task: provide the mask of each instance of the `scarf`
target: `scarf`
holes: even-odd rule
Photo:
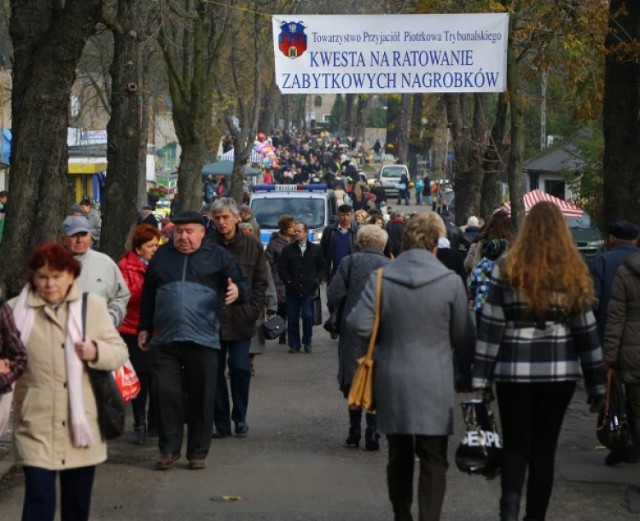
[[[75,351],[74,343],[83,339],[82,324],[82,298],[69,303],[65,343],[65,360],[67,375],[71,427],[75,447],[88,447],[94,444],[93,434],[87,419],[84,406],[84,397],[82,380],[84,368],[84,364]],[[27,284],[23,288],[16,302],[13,312],[16,325],[21,334],[22,341],[26,346],[33,325],[35,313],[32,307],[28,306],[27,299],[31,286]]]

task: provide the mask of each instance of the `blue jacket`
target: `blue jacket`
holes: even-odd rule
[[[221,315],[229,277],[238,286],[239,292],[238,304],[246,301],[251,295],[250,284],[231,254],[205,237],[200,248],[191,254],[184,254],[178,251],[171,242],[159,248],[151,260],[146,273],[141,298],[139,330],[152,332],[151,347],[177,342],[192,342],[205,347],[220,349],[220,329]]]
[[[632,244],[618,244],[610,250],[599,255],[590,261],[589,266],[594,285],[595,296],[598,301],[594,310],[594,314],[596,318],[598,336],[601,344],[603,343],[609,302],[611,298],[611,294],[614,278],[618,269],[623,263],[627,257],[636,253],[640,252],[639,248]]]

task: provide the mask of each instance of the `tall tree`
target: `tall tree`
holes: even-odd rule
[[[465,222],[471,214],[475,214],[480,207],[481,199],[481,190],[484,172],[483,165],[485,150],[488,140],[488,125],[485,112],[487,94],[457,94],[445,95],[448,120],[454,153],[453,168],[455,173],[454,186],[456,193],[456,222]]]
[[[221,48],[226,36],[231,9],[226,5],[200,0],[180,0],[171,3],[163,13],[158,38],[166,63],[172,104],[174,126],[182,150],[178,175],[178,185],[179,205],[181,209],[200,209],[202,202],[202,178],[201,171],[205,160],[213,110],[214,74]]]
[[[110,120],[107,126],[108,141],[107,150],[107,159],[108,163],[101,246],[102,251],[114,258],[120,258],[126,249],[126,241],[136,221],[137,199],[140,182],[144,183],[144,171],[140,171],[140,155],[146,156],[147,136],[141,133],[142,128],[141,77],[141,44],[146,35],[139,33],[147,25],[144,20],[145,15],[152,11],[152,3],[144,0],[133,2],[126,0],[119,0],[115,16],[105,18],[113,33],[114,48],[113,59],[110,70],[111,80]]]
[[[606,40],[607,53],[605,69],[605,87],[603,123],[604,137],[604,203],[603,207],[605,223],[623,218],[637,223],[640,212],[640,185],[637,181],[637,170],[640,163],[640,65],[638,61],[640,54],[640,5],[635,0],[611,0],[609,8],[610,18],[610,31]]]
[[[11,159],[12,168],[11,197],[8,208],[4,239],[0,249],[0,277],[6,285],[9,294],[15,294],[23,284],[23,271],[30,251],[38,243],[55,240],[67,206],[67,191],[68,151],[66,146],[70,95],[82,49],[102,16],[103,0],[11,0],[10,32],[14,50],[12,105],[12,127],[13,137]]]
[[[231,195],[240,205],[243,196],[244,168],[249,159],[256,136],[262,98],[262,83],[261,74],[264,50],[270,32],[266,17],[264,18],[256,10],[252,13],[237,13],[231,23],[231,32],[238,35],[243,28],[251,27],[251,38],[237,38],[229,53],[224,55],[224,59],[219,61],[222,74],[217,75],[215,80],[220,102],[219,108],[224,111],[226,122],[234,144],[234,166],[231,181]],[[222,82],[227,72],[232,81]]]

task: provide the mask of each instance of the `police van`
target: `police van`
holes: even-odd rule
[[[337,204],[334,192],[323,183],[316,184],[286,184],[280,185],[268,184],[252,185],[251,190],[250,204],[253,216],[261,228],[261,242],[266,247],[273,232],[278,231],[278,221],[281,216],[287,214],[293,216],[297,222],[301,222],[307,224],[309,228],[309,240],[317,244],[321,239],[324,228],[337,221]]]

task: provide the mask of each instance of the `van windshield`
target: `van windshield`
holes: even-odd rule
[[[406,173],[406,169],[401,166],[390,166],[383,168],[381,173],[381,177],[386,178],[401,178],[402,174]]]
[[[596,227],[589,214],[585,212],[580,216],[567,216],[567,221],[569,228],[590,229]]]
[[[280,217],[285,214],[292,215],[296,221],[306,223],[310,229],[320,228],[325,226],[325,200],[317,198],[276,198],[256,199],[252,200],[251,205],[254,217],[262,229],[278,229],[277,223]]]

